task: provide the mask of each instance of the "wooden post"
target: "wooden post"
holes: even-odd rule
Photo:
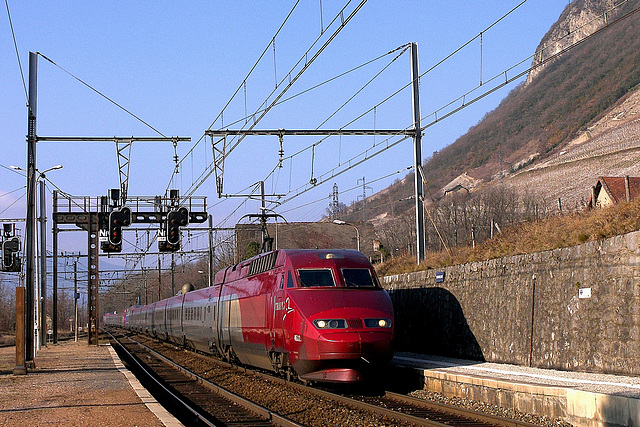
[[[16,365],[13,370],[13,375],[27,375],[27,369],[25,361],[25,289],[22,285],[16,288]]]

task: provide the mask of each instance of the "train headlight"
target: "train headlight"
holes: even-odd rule
[[[346,320],[342,319],[318,319],[313,321],[314,326],[319,329],[347,329],[347,324]]]
[[[365,327],[370,328],[391,328],[392,323],[390,319],[380,318],[376,318],[372,319],[364,319]]]

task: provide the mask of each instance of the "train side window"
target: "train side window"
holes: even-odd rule
[[[330,269],[299,269],[298,271],[300,282],[302,287],[334,287],[335,283],[333,277],[333,275]]]
[[[282,289],[284,288],[284,274],[283,276],[282,274],[280,283],[279,288]]]
[[[287,288],[293,288],[295,287],[294,280],[293,282],[291,271],[288,271],[287,284]]]

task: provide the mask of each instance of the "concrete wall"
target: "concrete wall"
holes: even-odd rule
[[[521,255],[384,278],[382,282],[390,292],[395,306],[398,350],[555,369],[640,375],[640,231],[596,242],[590,242],[579,246],[525,255]],[[444,282],[436,283],[436,271],[444,272]]]
[[[269,235],[275,239],[274,248],[303,249],[328,249],[357,249],[359,236],[360,251],[368,257],[374,256],[373,243],[375,236],[373,225],[369,223],[353,222],[354,226],[345,224],[340,225],[329,222],[294,222],[290,223],[268,223],[267,227]],[[255,224],[238,224],[235,229],[236,235],[236,251],[239,260],[245,259],[248,245],[252,242],[257,242],[261,244],[262,238],[260,225]],[[357,227],[358,234],[354,228]]]

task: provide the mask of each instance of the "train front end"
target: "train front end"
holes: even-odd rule
[[[387,364],[393,355],[394,320],[392,303],[386,291],[380,287],[374,270],[366,257],[357,251],[342,250],[313,254],[311,259],[293,259],[295,273],[294,286],[287,289],[287,294],[294,309],[292,327],[293,332],[289,339],[289,358],[299,377],[304,380],[341,383],[361,381],[367,372]]]

